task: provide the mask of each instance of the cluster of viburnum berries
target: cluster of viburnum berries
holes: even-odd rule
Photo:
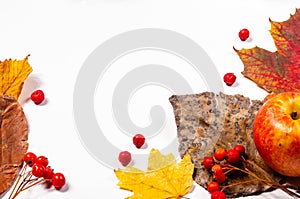
[[[61,173],[54,173],[54,171],[49,165],[48,167],[49,162],[47,158],[44,156],[39,156],[37,157],[34,153],[30,152],[27,152],[24,156],[24,162],[30,167],[32,167],[31,174],[32,172],[32,175],[38,178],[42,178],[46,180],[51,182],[54,187],[59,189],[60,188],[64,185],[66,181],[64,175]]]
[[[226,199],[226,194],[222,191],[227,187],[225,186],[221,186],[226,180],[226,173],[230,170],[228,166],[229,165],[235,165],[241,162],[241,161],[245,154],[245,150],[244,146],[240,145],[236,145],[233,149],[226,150],[222,148],[217,148],[214,153],[213,156],[208,156],[204,157],[202,164],[203,164],[204,168],[211,172],[213,176],[213,181],[208,183],[207,188],[207,189],[211,194],[211,199]]]
[[[35,185],[46,182],[51,183],[56,189],[60,189],[61,188],[65,185],[66,181],[65,177],[63,174],[58,172],[56,174],[54,171],[50,166],[48,166],[49,162],[47,158],[44,156],[37,156],[33,153],[32,152],[28,152],[24,155],[23,159],[25,163],[16,181],[15,185],[12,190],[11,194],[9,198],[12,199],[16,197],[19,193]]]

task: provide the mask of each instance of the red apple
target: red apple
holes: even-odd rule
[[[274,170],[283,175],[287,176],[300,177],[300,93],[290,92],[284,92],[268,100],[260,109],[255,117],[253,129],[253,136],[256,147],[263,160]]]

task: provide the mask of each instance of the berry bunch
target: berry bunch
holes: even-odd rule
[[[44,183],[47,182],[52,185],[57,189],[61,188],[65,185],[66,181],[65,176],[61,173],[55,173],[53,169],[48,165],[49,163],[48,159],[44,156],[37,156],[33,153],[32,152],[28,152],[24,155],[23,159],[25,164],[22,168],[10,195],[8,199],[13,199],[17,197],[17,195],[21,192],[30,188],[38,184]]]
[[[251,171],[248,166],[252,169],[254,165],[255,167],[254,163],[246,159],[245,147],[241,145],[237,145],[232,149],[226,150],[222,148],[216,149],[213,155],[204,157],[202,164],[207,171],[211,173],[213,180],[207,184],[207,189],[211,194],[211,199],[226,199],[226,195],[224,192],[225,189],[235,186],[254,182],[258,182],[271,186],[269,187],[278,188],[285,192],[291,196],[296,198],[300,198],[299,194],[289,190],[286,186],[278,183],[269,178],[262,174],[256,171]],[[226,177],[232,176],[231,173],[237,171],[247,175],[251,176],[252,179],[234,183],[228,184]]]
[[[237,165],[244,159],[245,151],[245,147],[241,145],[237,145],[232,149],[226,150],[223,148],[217,148],[214,153],[213,156],[208,156],[204,157],[202,164],[206,170],[207,170],[212,173],[214,181],[208,183],[207,188],[207,189],[211,194],[211,199],[226,199],[226,194],[222,191],[228,186],[221,186],[226,180],[226,174],[234,169],[229,165]]]

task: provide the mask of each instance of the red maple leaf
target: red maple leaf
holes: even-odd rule
[[[300,92],[300,9],[296,9],[295,15],[291,15],[289,19],[283,22],[275,22],[270,19],[271,27],[270,33],[274,40],[277,51],[274,53],[259,47],[248,49],[235,50],[238,54],[244,65],[244,70],[242,74],[254,82],[260,87],[269,92],[280,93],[278,92],[293,91]]]

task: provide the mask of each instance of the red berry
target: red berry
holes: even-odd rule
[[[249,30],[244,28],[245,29],[240,30],[239,33],[239,37],[241,40],[242,41],[246,41],[249,37],[250,33]]]
[[[31,95],[31,99],[35,104],[39,104],[43,101],[45,97],[44,96],[44,92],[41,90],[38,90],[34,91]]]
[[[236,145],[234,148],[234,150],[238,151],[240,155],[243,155],[245,152],[245,147],[242,145]]]
[[[32,167],[35,162],[37,156],[33,153],[31,152],[27,152],[24,156],[23,158],[25,163],[29,166]]]
[[[52,185],[56,188],[58,189],[64,186],[66,182],[65,176],[61,173],[55,173],[54,175],[53,173],[52,180]]]
[[[40,164],[44,166],[45,167],[47,167],[49,162],[48,163],[48,159],[44,156],[40,156],[36,158],[35,162],[36,164]]]
[[[145,137],[141,134],[136,134],[133,138],[133,144],[138,148],[140,148],[144,145],[145,141]]]
[[[226,154],[226,150],[222,148],[218,148],[214,153],[214,158],[219,161],[225,160],[224,159]]]
[[[37,164],[35,163],[32,167],[32,173],[34,176],[40,178],[38,177],[43,177],[45,173],[45,167],[43,165]]]
[[[226,196],[224,192],[220,191],[216,191],[211,194],[211,199],[226,199]]]
[[[226,73],[223,78],[223,79],[226,84],[226,85],[230,86],[234,84],[236,80],[236,76],[232,73]]]
[[[52,179],[52,177],[54,173],[52,168],[48,166],[48,167],[45,168],[45,172],[43,178],[46,179]]]
[[[131,161],[131,156],[130,152],[126,151],[123,151],[119,153],[119,157],[118,158],[120,162],[124,167],[128,165]]]
[[[215,191],[219,191],[220,188],[218,182],[210,182],[207,186],[207,188],[208,192],[213,193]]]
[[[211,156],[206,156],[205,158],[204,156],[203,162],[202,162],[205,169],[211,169],[215,163],[213,157]]]
[[[239,162],[241,158],[240,157],[240,153],[237,151],[233,149],[229,149],[231,150],[228,150],[225,158],[230,164],[234,164]]]
[[[226,177],[224,172],[219,172],[214,174],[214,178],[215,178],[217,182],[221,184],[221,183],[225,182],[226,178]]]
[[[217,176],[223,173],[222,166],[219,164],[215,164],[212,168],[212,170],[215,176],[216,175]]]

